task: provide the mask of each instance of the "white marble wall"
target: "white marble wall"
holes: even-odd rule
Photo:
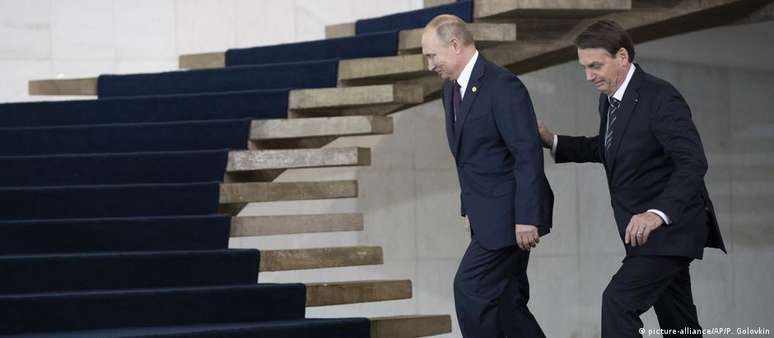
[[[728,27],[661,40],[638,46],[639,62],[648,71],[669,80],[682,91],[691,106],[710,161],[707,183],[717,208],[730,255],[709,251],[704,260],[693,264],[694,293],[704,327],[771,327],[774,293],[766,287],[774,277],[774,232],[771,226],[774,184],[774,107],[774,68],[769,60],[774,59],[770,43],[774,24]],[[386,1],[328,0],[324,1],[172,0],[90,0],[0,0],[0,102],[40,99],[26,96],[26,80],[33,79],[175,69],[177,54],[223,50],[227,48],[323,38],[324,25],[421,7],[421,0]],[[261,281],[324,281],[389,278],[408,278],[414,281],[414,298],[410,300],[309,309],[309,316],[371,316],[419,313],[453,313],[451,280],[468,240],[458,209],[458,184],[444,135],[441,104],[436,100],[396,114],[394,135],[341,138],[329,146],[357,145],[373,148],[371,167],[288,171],[280,177],[281,181],[359,179],[360,195],[358,199],[252,204],[243,214],[364,212],[366,231],[240,239],[232,240],[232,247],[285,248],[360,245],[384,246],[385,264],[380,266],[345,268],[261,274]],[[600,294],[622,258],[623,250],[615,232],[602,168],[592,165],[555,165],[547,154],[546,169],[556,194],[555,230],[534,253],[529,270],[532,287],[531,307],[549,337],[598,338]],[[584,82],[579,67],[572,62],[521,76],[531,93],[539,117],[559,131],[574,134],[592,134],[598,126],[595,91]],[[658,327],[651,311],[645,315],[647,328]],[[460,337],[455,322],[454,333],[443,337]]]

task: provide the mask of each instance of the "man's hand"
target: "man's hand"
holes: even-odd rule
[[[546,148],[550,149],[553,147],[554,137],[554,133],[549,129],[545,126],[542,120],[537,121],[538,125],[538,129],[540,137],[541,140],[544,148]]]
[[[633,216],[627,226],[624,237],[625,244],[631,244],[632,247],[642,246],[646,243],[651,232],[655,230],[663,224],[663,219],[656,214],[651,212],[645,212]]]
[[[540,241],[537,227],[533,225],[515,224],[515,230],[516,242],[520,249],[528,251],[532,248],[536,246]]]
[[[463,216],[464,220],[464,228],[466,232],[470,233],[471,231],[471,227],[469,219],[467,216]]]

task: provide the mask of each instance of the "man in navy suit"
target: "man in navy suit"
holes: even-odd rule
[[[471,227],[472,239],[463,257],[454,280],[454,293],[458,319],[463,336],[470,338],[519,337],[544,337],[543,332],[527,307],[529,288],[526,272],[530,249],[537,245],[540,236],[550,232],[553,195],[543,172],[543,154],[534,111],[526,88],[514,74],[488,61],[477,52],[471,33],[462,20],[452,15],[442,15],[433,19],[427,26],[422,37],[422,49],[430,70],[439,74],[443,80],[443,103],[446,114],[446,126],[448,141],[455,160],[461,188],[461,214],[468,217]]]
[[[632,41],[626,31],[613,21],[600,21],[588,27],[575,41],[580,64],[584,67],[587,80],[593,83],[601,94],[599,98],[600,133],[593,137],[557,136],[541,123],[539,128],[544,147],[551,148],[556,162],[595,162],[604,164],[616,223],[626,250],[626,257],[604,292],[602,304],[602,338],[642,337],[637,331],[643,326],[639,316],[653,306],[661,328],[667,330],[690,329],[679,336],[701,337],[696,308],[692,300],[689,266],[694,259],[701,259],[705,246],[725,250],[714,211],[703,179],[708,167],[701,141],[686,101],[672,85],[647,73],[638,65],[633,63],[635,53]]]

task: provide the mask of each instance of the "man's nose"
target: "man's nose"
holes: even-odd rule
[[[428,66],[428,70],[430,71],[434,71],[435,67],[435,66],[432,61],[427,60],[429,61],[427,62]]]
[[[588,70],[585,71],[586,79],[588,81],[592,81],[595,77],[594,73],[592,71]]]

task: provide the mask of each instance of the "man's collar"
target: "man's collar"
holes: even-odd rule
[[[477,50],[475,52],[461,72],[460,75],[456,81],[461,87],[463,94],[466,89],[470,79],[473,69],[478,57],[479,53]]]
[[[622,101],[626,90],[631,79],[632,78],[635,71],[635,64],[631,63],[625,79],[623,83],[621,85],[616,91],[613,95],[612,97],[620,101]]]

